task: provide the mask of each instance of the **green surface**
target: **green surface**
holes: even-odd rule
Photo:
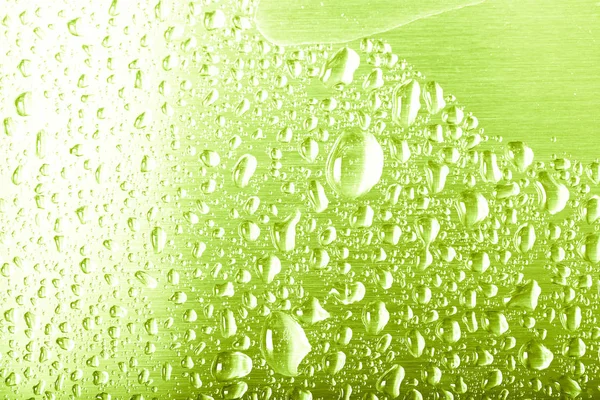
[[[491,0],[483,2],[453,2],[343,1],[272,1],[259,2],[257,21],[259,29],[275,42],[284,44],[352,41],[358,37],[371,34],[388,42],[401,58],[406,59],[429,78],[443,83],[444,87],[479,117],[488,134],[512,140],[523,140],[548,155],[565,152],[584,160],[592,160],[598,157],[596,140],[600,116],[598,111],[600,84],[600,3],[594,0],[559,1],[511,0]],[[407,25],[402,24],[417,18],[421,18]],[[551,145],[554,137],[559,146]]]
[[[292,400],[547,399],[598,398],[600,394],[600,273],[600,163],[593,162],[598,145],[598,5],[588,2],[359,2],[155,1],[65,2],[0,0],[0,399],[189,400]]]

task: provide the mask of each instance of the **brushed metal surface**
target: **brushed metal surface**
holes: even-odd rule
[[[598,157],[599,140],[600,44],[600,2],[593,0],[558,1],[516,0],[490,0],[480,4],[445,12],[372,36],[387,41],[397,53],[429,78],[439,81],[448,93],[454,94],[467,109],[475,113],[489,136],[501,136],[508,140],[524,140],[533,147],[537,155],[547,159],[553,154],[568,153],[583,161],[590,161]],[[378,18],[388,24],[388,16],[401,14],[402,2],[326,1],[303,1],[297,8],[280,1],[264,1],[259,5],[258,24],[262,31],[277,27],[266,34],[274,40],[289,43],[321,42],[351,40],[368,28],[375,32]],[[364,10],[355,30],[347,21],[347,15],[360,15],[359,9]],[[294,15],[298,7],[320,9],[312,13],[308,11]],[[321,25],[327,25],[331,35],[321,35]],[[422,7],[434,9],[431,2],[425,2]],[[349,45],[358,47],[358,41],[354,40]],[[287,22],[277,25],[271,19]],[[440,10],[447,3],[439,1]],[[407,7],[407,12],[415,12],[414,8]]]

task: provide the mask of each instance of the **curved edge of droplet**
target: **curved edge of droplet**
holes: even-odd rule
[[[283,46],[298,46],[320,44],[342,44],[352,42],[357,40],[375,35],[378,35],[413,23],[420,20],[459,10],[465,8],[480,5],[488,0],[476,0],[466,4],[460,5],[455,7],[432,12],[422,15],[416,16],[412,19],[389,28],[375,30],[367,34],[362,34],[348,37],[347,39],[330,41],[325,40],[293,42],[289,41],[277,41],[266,33],[261,27],[257,16],[260,5],[260,3],[258,4],[254,13],[254,18],[256,30],[268,41],[273,44]]]

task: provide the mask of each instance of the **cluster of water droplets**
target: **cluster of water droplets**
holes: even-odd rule
[[[3,40],[11,43],[5,57],[22,61],[2,68],[15,82],[3,82],[3,148],[2,239],[3,314],[0,320],[0,373],[6,398],[189,399],[341,399],[568,398],[597,396],[600,329],[597,322],[600,198],[594,192],[600,183],[600,162],[582,163],[560,155],[543,161],[523,142],[504,143],[501,136],[488,136],[473,115],[439,84],[419,73],[382,41],[368,38],[342,47],[323,45],[284,48],[265,41],[254,28],[255,1],[138,4],[139,11],[116,1],[98,12],[55,6],[28,10],[16,3],[3,21]],[[58,22],[42,27],[42,15],[53,12]],[[39,75],[29,79],[33,63]]]

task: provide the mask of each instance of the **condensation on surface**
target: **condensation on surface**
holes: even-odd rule
[[[319,44],[282,47],[266,40],[255,27],[255,1],[125,3],[114,0],[111,4],[7,3],[2,20],[0,179],[0,398],[89,399],[313,399],[598,398],[600,218],[600,161],[581,160],[555,144],[550,155],[531,144],[487,132],[485,124],[447,88],[443,80],[429,78],[379,35],[337,45]]]

